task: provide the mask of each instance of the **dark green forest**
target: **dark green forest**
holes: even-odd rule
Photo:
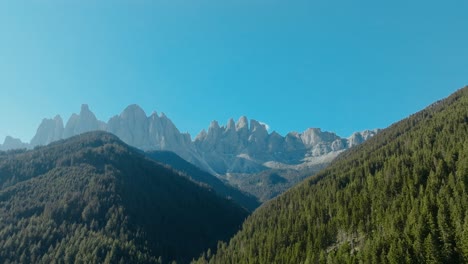
[[[219,243],[216,254],[207,251],[196,263],[380,263],[468,263],[468,86],[447,98],[393,125],[365,143],[342,154],[327,168],[275,199],[263,205],[244,222],[241,230],[227,243]]]
[[[250,211],[255,210],[261,203],[252,195],[243,192],[233,187],[207,172],[200,169],[194,165],[183,159],[175,153],[168,151],[150,151],[146,152],[147,156],[157,161],[170,166],[175,169],[183,173],[188,177],[193,180],[200,183],[205,184],[210,187],[220,195],[232,200]]]
[[[258,198],[262,203],[274,198],[314,174],[326,167],[329,164],[321,164],[304,169],[268,169],[258,173],[245,174],[239,173],[233,173],[229,174],[232,185],[253,195]]]
[[[31,151],[0,152],[0,263],[166,263],[174,260],[185,264],[208,248],[216,245],[217,241],[229,239],[240,227],[248,212],[227,199],[219,197],[212,189],[197,184],[168,167],[148,159],[139,151],[126,145],[115,136],[102,132],[92,132],[57,142],[45,147],[39,147]]]

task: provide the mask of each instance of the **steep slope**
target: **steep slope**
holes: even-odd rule
[[[221,196],[231,199],[243,207],[250,211],[255,210],[260,204],[258,200],[254,196],[250,195],[230,186],[226,183],[223,182],[218,178],[200,169],[194,165],[186,161],[176,154],[168,151],[151,151],[146,153],[151,158],[162,163],[170,166],[175,169],[183,173],[194,181],[205,184],[210,187]]]
[[[229,174],[229,182],[241,190],[253,195],[263,202],[267,201],[279,195],[293,186],[297,184],[306,178],[318,172],[322,169],[326,167],[328,163],[320,164],[301,169],[269,169],[258,173],[248,174]]]
[[[29,151],[19,151],[1,152],[0,160],[0,262],[48,263],[52,260],[63,262],[81,261],[91,263],[154,263],[174,260],[185,263],[208,247],[216,245],[217,241],[229,238],[238,228],[248,213],[238,206],[170,169],[147,158],[139,151],[126,145],[115,136],[104,132],[91,132]]]
[[[444,100],[436,103],[404,120],[393,125],[365,143],[343,154],[323,171],[261,207],[244,222],[242,229],[229,243],[219,245],[217,254],[210,258],[210,263],[468,263],[468,86]],[[206,254],[198,262],[205,263]]]

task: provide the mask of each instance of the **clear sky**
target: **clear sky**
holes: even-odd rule
[[[87,103],[99,119],[106,121],[130,104],[139,104],[149,115],[152,111],[163,112],[184,132],[188,130],[193,136],[215,119],[224,125],[230,116],[236,119],[243,115],[262,121],[283,135],[289,131],[302,131],[309,127],[318,127],[345,136],[360,130],[385,127],[468,84],[468,1],[348,0],[185,0],[1,0],[0,6],[0,143],[7,134],[29,141],[43,118],[61,114],[66,121],[73,112],[79,112],[81,103]]]

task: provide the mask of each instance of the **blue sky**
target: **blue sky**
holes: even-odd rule
[[[181,130],[190,132],[193,136],[215,119],[224,125],[228,118],[244,115],[267,123],[272,129],[284,134],[290,131],[302,131],[309,127],[319,127],[345,137],[359,130],[385,127],[468,84],[468,1],[347,1],[205,0],[147,0],[5,0],[0,3],[0,142],[7,134],[29,141],[43,118],[61,114],[66,121],[73,112],[79,112],[81,103],[87,103],[98,118],[107,121],[112,115],[120,113],[128,104],[137,103],[149,114],[154,110],[165,113]]]

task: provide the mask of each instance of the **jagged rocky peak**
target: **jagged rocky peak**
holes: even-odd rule
[[[102,121],[97,120],[96,116],[90,110],[87,104],[82,104],[80,113],[79,115],[73,114],[68,121],[65,127],[63,137],[66,138],[86,132],[97,130],[105,130],[105,123],[101,122]]]
[[[206,139],[207,135],[207,133],[205,129],[202,129],[202,131],[200,131],[200,133],[196,136],[194,140],[195,142],[200,141],[202,141]]]
[[[13,144],[17,143],[21,143],[21,140],[16,138],[14,138],[10,136],[6,136],[4,140],[3,146],[4,145]]]
[[[226,131],[231,131],[236,129],[236,125],[233,119],[234,118],[230,118],[228,121],[226,128]]]
[[[249,142],[255,142],[257,148],[265,149],[266,146],[264,144],[268,137],[268,132],[265,125],[264,125],[257,121],[251,118],[250,125],[251,134],[249,138]]]
[[[237,122],[236,125],[236,130],[246,130],[250,129],[248,127],[248,120],[246,116],[241,116]]]
[[[60,115],[56,115],[54,118],[54,120],[57,124],[61,124],[63,127],[63,120],[61,116]]]
[[[56,115],[54,119],[46,119],[48,118],[43,119],[37,130],[35,135],[30,142],[32,146],[45,145],[58,140],[62,139],[63,137],[64,128],[63,121],[60,115]]]
[[[274,131],[269,135],[268,142],[268,150],[273,153],[279,152],[282,151],[284,142],[284,138],[279,134],[275,131]]]
[[[163,111],[160,115],[155,111],[153,111],[153,112],[149,118],[150,135],[152,133],[160,134],[164,132],[162,131],[167,131],[167,129],[172,130],[176,130],[178,134],[179,133],[180,133],[172,122],[166,115]]]
[[[353,133],[349,139],[350,145],[350,146],[354,146],[362,143],[364,140],[363,136],[358,132],[354,132],[356,133]]]
[[[148,121],[149,119],[150,124],[155,124],[158,123],[159,125],[160,120],[159,122],[160,117],[158,115],[156,111],[153,111],[151,115],[148,117]],[[155,125],[151,125],[153,126]]]
[[[113,133],[119,137],[125,142],[132,145],[139,147],[146,147],[150,144],[148,140],[148,119],[143,109],[136,104],[132,104],[125,108],[119,116],[115,116],[109,120],[107,128],[109,132]]]
[[[300,134],[297,132],[289,132],[285,137],[285,143],[288,151],[290,151],[296,149],[304,149],[305,147],[303,142],[301,138],[301,134]]]
[[[149,145],[155,147],[153,148],[158,149],[160,147],[161,127],[161,121],[156,111],[153,111],[151,115],[147,118],[148,122],[148,135]]]
[[[324,132],[319,128],[310,128],[303,132],[300,136],[304,144],[308,146],[314,146],[320,143],[321,143],[325,142],[330,143],[340,138],[334,133],[328,132]]]
[[[84,122],[88,121],[95,122],[97,123],[97,119],[94,113],[90,111],[88,104],[82,104],[79,116],[80,120]]]
[[[20,139],[9,136],[6,136],[4,140],[4,142],[2,146],[0,143],[0,150],[20,149],[24,148],[28,148],[30,146],[26,143],[23,143]]]
[[[162,112],[160,116],[160,120],[162,128],[165,132],[166,133],[172,133],[177,136],[180,135],[180,132],[170,119],[168,118],[164,112]]]
[[[166,115],[163,111],[160,116],[161,126],[162,124],[162,129],[167,132],[172,132],[178,135],[180,134],[180,132],[177,128],[172,122]]]
[[[280,134],[275,131],[274,131],[270,134],[270,138],[275,139],[284,139]]]
[[[191,141],[191,137],[190,133],[186,132],[184,132],[180,134],[183,140],[184,144],[190,144],[192,140]]]
[[[218,130],[220,127],[218,121],[214,120],[212,121],[211,122],[209,128],[210,129],[214,129]]]
[[[380,129],[375,129],[371,130],[365,130],[360,132],[360,133],[362,136],[364,140],[366,140],[374,136],[382,130]]]
[[[89,109],[89,108],[88,104],[82,104],[81,107],[80,115],[84,113],[91,112]]]
[[[301,134],[295,131],[294,131],[287,133],[285,137],[286,138],[292,138],[299,139]]]
[[[250,124],[250,130],[253,132],[258,131],[267,132],[267,130],[266,126],[258,121],[257,121],[253,119],[251,119]]]
[[[209,143],[215,144],[215,141],[220,137],[222,132],[222,128],[220,127],[218,122],[216,120],[212,120],[214,121],[211,121],[208,131],[206,139],[212,142]]]
[[[331,147],[332,151],[339,151],[348,148],[348,143],[346,139],[338,139],[332,142]]]
[[[230,137],[234,141],[234,135],[237,134],[242,138],[244,135],[246,140],[250,134],[263,135],[268,136],[268,132],[266,126],[260,122],[252,119],[249,126],[249,121],[246,116],[242,116],[238,119],[237,124],[231,117],[227,122],[226,126],[222,126],[215,120],[211,121],[208,130],[209,131],[203,130],[199,133],[195,139],[197,141],[204,140],[209,135],[215,134],[219,135],[221,131],[226,137]]]
[[[147,116],[145,112],[139,105],[135,104],[130,104],[132,105],[127,106],[121,114],[120,113],[121,118],[129,119],[142,120],[147,118]]]
[[[137,134],[141,134],[137,136],[142,136],[143,132],[146,132],[147,128],[148,118],[144,110],[139,106],[135,104],[132,104],[125,108],[123,112],[119,116],[121,120],[128,129],[136,129]]]
[[[353,133],[348,139],[347,138],[349,147],[352,147],[360,144],[377,134],[380,130],[379,129],[376,129],[372,130],[365,130],[361,132],[357,132]]]

